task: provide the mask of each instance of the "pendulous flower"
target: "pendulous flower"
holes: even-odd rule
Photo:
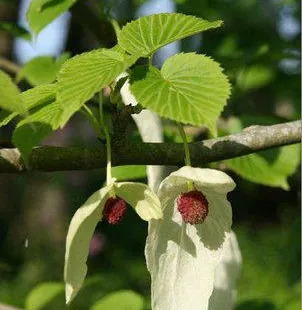
[[[235,184],[231,178],[223,172],[211,169],[194,168],[186,166],[171,174],[163,180],[159,188],[158,193],[163,212],[163,219],[149,221],[149,228],[145,251],[147,266],[151,276],[151,297],[153,310],[181,310],[185,309],[196,310],[208,310],[209,300],[212,293],[214,284],[215,270],[222,258],[224,245],[229,239],[231,234],[232,214],[231,206],[227,199],[227,193],[234,189]],[[193,193],[188,184],[193,185]]]
[[[133,207],[137,214],[144,220],[148,221],[152,219],[158,219],[162,218],[162,212],[159,199],[146,184],[130,182],[112,182],[94,193],[75,213],[71,221],[67,235],[66,244],[64,274],[66,301],[67,305],[76,296],[82,285],[87,273],[87,267],[86,263],[89,251],[89,247],[91,239],[98,222],[104,218],[111,224],[117,224],[123,216],[126,210],[126,203]]]

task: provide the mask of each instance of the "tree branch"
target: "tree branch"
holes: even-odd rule
[[[219,138],[206,140],[199,142],[190,143],[190,149],[192,164],[197,166],[203,164],[241,156],[272,148],[301,142],[301,121],[295,121],[286,123],[269,126],[254,126],[246,128],[240,133]],[[43,146],[35,148],[31,154],[29,162],[29,169],[26,169],[21,159],[17,149],[0,149],[0,173],[15,173],[29,171],[52,171],[85,170],[105,167],[106,163],[106,150],[105,145],[92,148]],[[184,154],[183,145],[178,143],[128,143],[124,145],[119,144],[113,147],[112,161],[114,165],[140,165],[144,164],[153,165],[171,165],[180,166],[184,165]]]
[[[5,70],[13,74],[18,74],[20,71],[21,69],[22,68],[13,62],[5,58],[0,56],[0,68]]]

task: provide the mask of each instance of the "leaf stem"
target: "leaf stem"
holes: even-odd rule
[[[113,18],[112,19],[111,17],[110,22],[114,30],[116,37],[117,39],[119,34],[121,30],[121,29],[117,21]]]
[[[83,105],[83,109],[79,111],[81,112],[88,118],[92,125],[98,137],[102,139],[103,137],[102,133],[100,129],[100,124],[99,122],[89,107],[85,104]]]
[[[185,154],[185,165],[187,166],[191,166],[191,161],[189,147],[185,131],[184,130],[183,125],[180,123],[178,123],[178,126],[179,132],[183,141],[183,143]],[[194,190],[194,186],[192,181],[188,181],[187,184],[189,192],[190,191]]]

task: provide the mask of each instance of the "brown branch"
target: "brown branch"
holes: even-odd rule
[[[0,68],[5,70],[5,71],[9,72],[13,74],[18,74],[20,71],[21,69],[22,68],[13,62],[7,59],[0,56]]]
[[[296,121],[269,126],[254,126],[247,128],[240,133],[219,138],[196,142],[190,144],[190,148],[192,164],[197,166],[203,164],[241,156],[272,148],[301,142],[301,121]],[[105,167],[106,163],[106,145],[92,148],[42,146],[34,149],[31,154],[29,164],[31,171],[56,171],[79,170],[85,170]],[[129,143],[125,145],[118,144],[113,146],[112,155],[112,160],[114,165],[139,165],[143,164],[154,165],[171,165],[180,166],[184,165],[184,153],[182,144],[174,143]],[[0,149],[0,173],[14,173],[28,171],[23,164],[17,149]]]

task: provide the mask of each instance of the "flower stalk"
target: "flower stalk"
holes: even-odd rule
[[[108,127],[105,121],[104,117],[103,104],[103,99],[101,91],[99,94],[99,104],[100,122],[102,127],[104,131],[106,142],[107,165],[106,168],[106,184],[108,185],[112,183],[113,182],[112,175],[111,153],[111,141],[109,132]],[[113,188],[112,188],[110,192],[110,197],[114,198],[116,197]]]
[[[191,167],[191,161],[189,147],[188,142],[185,131],[184,130],[183,125],[180,123],[178,123],[178,126],[179,132],[183,141],[184,150],[185,154],[185,165],[189,167]],[[192,181],[188,181],[187,183],[188,187],[188,191],[193,191],[194,189],[194,185]]]

